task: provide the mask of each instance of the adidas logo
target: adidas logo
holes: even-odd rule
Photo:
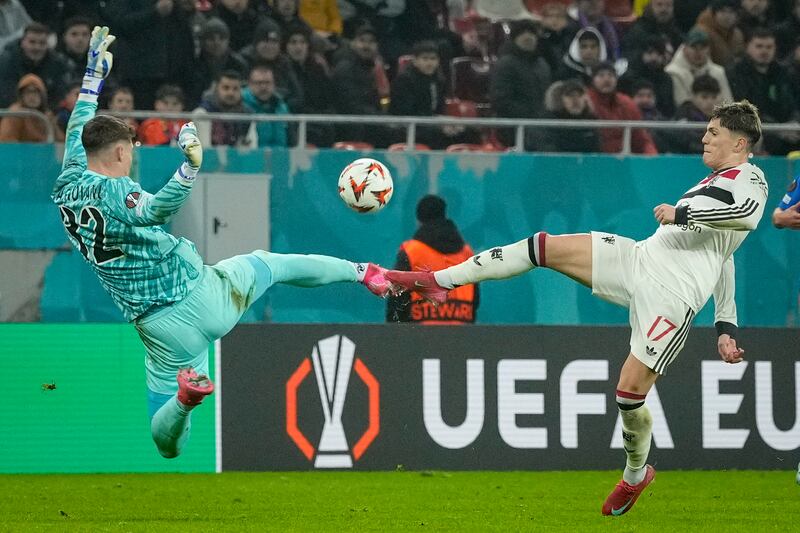
[[[656,356],[657,352],[653,347],[648,346],[647,345],[646,350],[647,355],[652,356]]]

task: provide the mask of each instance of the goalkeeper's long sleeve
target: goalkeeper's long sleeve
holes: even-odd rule
[[[192,187],[192,181],[185,178],[187,164],[183,164],[175,173],[165,186],[153,195],[142,189],[140,185],[134,182],[128,177],[107,179],[105,185],[104,204],[114,218],[135,226],[149,226],[165,224],[178,211],[188,198]]]

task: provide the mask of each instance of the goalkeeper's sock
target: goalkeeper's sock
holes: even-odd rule
[[[496,280],[510,278],[529,271],[538,266],[544,266],[544,246],[547,233],[539,232],[529,238],[513,244],[486,250],[455,266],[435,272],[434,276],[437,282],[441,287],[449,289],[460,286],[487,280]]]
[[[357,264],[341,259],[322,255],[284,254],[272,253],[259,250],[252,253],[265,263],[272,273],[272,283],[282,283],[302,287],[315,287],[338,282],[357,282],[358,278]]]
[[[151,434],[160,454],[166,458],[174,458],[179,455],[190,434],[191,424],[191,410],[194,406],[182,405],[175,394],[157,411],[151,420]]]
[[[645,466],[651,443],[651,437],[653,421],[649,410],[645,404],[645,395],[635,394],[617,390],[617,403],[622,418],[623,446],[627,456],[626,467],[623,474],[623,480],[632,485],[636,485],[644,479],[646,472]]]

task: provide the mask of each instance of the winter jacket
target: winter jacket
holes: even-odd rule
[[[300,0],[298,14],[304,20],[315,30],[334,34],[338,35],[342,33],[343,27],[342,20],[336,0]]]
[[[728,74],[734,98],[738,100],[745,98],[758,107],[760,116],[763,122],[786,122],[796,118],[796,112],[794,91],[796,87],[792,87],[787,69],[776,62],[769,65],[767,72],[763,74],[757,70],[751,59],[746,56],[729,69]]]
[[[544,142],[538,151],[553,152],[586,153],[599,153],[601,150],[599,130],[592,128],[554,128],[548,130],[544,138]],[[547,112],[544,118],[548,118],[564,120],[589,120],[598,118],[588,109],[579,115],[572,115],[562,109]]]
[[[375,64],[374,60],[364,60],[352,53],[348,53],[335,65],[332,77],[335,107],[338,113],[345,114],[372,115],[381,113],[380,99],[374,69]]]
[[[599,56],[598,63],[606,61],[608,58],[606,47],[602,37],[596,29],[591,27],[579,30],[575,35],[569,47],[567,52],[563,57],[561,66],[554,76],[555,80],[564,80],[574,78],[579,78],[588,86],[591,82],[591,75],[592,67],[581,62],[579,52],[579,40],[582,35],[587,32],[594,33],[599,40]]]
[[[710,41],[710,57],[713,62],[724,67],[729,65],[744,52],[745,45],[743,32],[736,26],[730,29],[723,29],[716,24],[710,7],[702,12],[698,17],[695,27],[707,33]]]
[[[199,120],[197,124],[198,135],[202,144],[207,147],[220,145],[253,147],[257,145],[256,132],[253,122],[247,121],[236,122],[228,121],[215,121]],[[234,106],[221,106],[213,93],[205,97],[194,113],[215,112],[252,114],[253,110],[242,102]]]
[[[670,76],[664,69],[651,66],[646,64],[639,58],[632,61],[628,69],[619,79],[618,89],[632,97],[633,95],[633,90],[638,80],[646,80],[653,83],[656,97],[656,104],[658,109],[664,117],[670,118],[674,115],[675,109],[672,81]]]
[[[674,18],[666,23],[660,23],[654,18],[650,6],[648,6],[641,17],[636,20],[628,29],[623,40],[623,48],[626,57],[637,57],[647,45],[648,40],[655,36],[662,36],[671,46],[673,52],[678,49],[684,37]]]
[[[230,31],[230,48],[238,52],[252,43],[257,27],[266,17],[263,13],[259,13],[254,7],[247,7],[243,13],[238,14],[230,10],[221,2],[216,2],[213,12],[208,15],[219,18],[226,23]]]
[[[413,116],[430,116],[444,113],[444,85],[437,73],[427,76],[416,69],[413,65],[409,65],[405,70],[396,76],[391,85],[391,99],[389,111],[392,115]]]
[[[284,122],[256,122],[256,129],[259,147],[271,146],[276,147],[283,147],[287,146],[287,124]],[[274,94],[269,100],[265,101],[260,100],[253,95],[249,88],[245,88],[242,93],[242,98],[245,105],[257,113],[264,114],[289,115],[288,105],[278,96]]]
[[[609,95],[599,93],[591,87],[587,92],[592,103],[594,112],[600,120],[642,120],[641,114],[638,108],[631,98],[621,92],[617,91]],[[658,153],[657,149],[649,132],[643,129],[633,129],[631,137],[631,152],[637,154],[654,155]],[[622,149],[623,129],[619,128],[605,128],[600,131],[602,151],[606,153],[620,153]]]
[[[679,106],[686,101],[690,100],[692,96],[691,87],[695,78],[704,75],[708,75],[716,79],[720,86],[720,101],[732,101],[732,94],[725,69],[710,59],[701,68],[694,68],[688,61],[684,53],[684,47],[681,46],[665,69],[672,79],[673,93],[675,105]]]
[[[703,153],[702,131],[681,130],[674,132],[674,137],[673,148],[676,153],[699,154]],[[682,103],[677,109],[675,117],[675,121],[692,122],[698,122],[707,123],[710,118],[704,113],[690,100]]]
[[[493,109],[499,117],[526,118],[536,118],[541,116],[544,110],[544,95],[551,81],[551,73],[548,65],[538,52],[527,52],[521,49],[512,42],[509,42],[504,54],[500,57],[494,67],[490,85],[490,96]]]
[[[333,112],[333,96],[330,86],[331,80],[325,66],[310,55],[304,64],[299,64],[290,59],[292,71],[300,86],[303,96],[301,108],[295,112],[310,114]]]
[[[69,61],[60,54],[52,50],[48,51],[43,60],[35,64],[26,57],[17,43],[9,46],[0,55],[0,108],[8,107],[16,98],[18,83],[25,74],[35,74],[44,82],[50,101],[58,102],[63,98],[66,88],[69,83],[72,66]]]
[[[777,46],[777,57],[780,59],[786,58],[794,49],[796,40],[800,34],[800,19],[792,15],[784,21],[778,23],[774,28]]]

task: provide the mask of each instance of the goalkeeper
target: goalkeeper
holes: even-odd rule
[[[178,142],[186,160],[157,194],[149,194],[128,177],[131,166],[134,132],[124,121],[107,115],[95,116],[98,96],[112,67],[112,54],[106,50],[115,38],[106,27],[95,27],[91,38],[86,72],[78,101],[69,120],[63,166],[52,193],[69,238],[98,275],[101,283],[128,320],[134,324],[146,349],[145,367],[152,437],[162,457],[177,457],[190,434],[190,412],[215,388],[208,376],[208,344],[231,330],[248,307],[272,285],[279,282],[308,288],[338,282],[363,282],[372,293],[385,297],[390,285],[383,278],[384,269],[370,263],[355,263],[327,256],[275,254],[259,250],[222,261],[212,266],[204,265],[192,242],[177,238],[161,229],[188,197],[200,169],[203,153],[193,122],[181,127]]]

